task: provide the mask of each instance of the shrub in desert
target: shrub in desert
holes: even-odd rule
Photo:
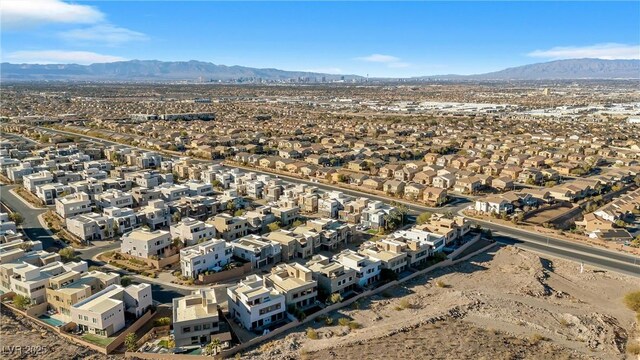
[[[402,299],[401,300],[399,306],[403,309],[409,309],[413,308],[413,304],[411,303],[409,299],[404,298]]]
[[[627,344],[626,349],[627,353],[631,354],[632,355],[640,355],[640,343],[636,343],[631,343]]]
[[[307,328],[306,332],[307,334],[307,338],[314,340],[317,340],[319,337],[317,332],[312,328]]]
[[[435,283],[437,287],[442,288],[446,288],[449,286],[443,281],[441,280],[437,280],[439,281],[435,281],[437,282]]]
[[[529,338],[529,342],[533,345],[537,344],[541,341],[546,340],[546,338],[542,335],[538,333],[533,333]]]
[[[338,319],[338,324],[341,326],[348,326],[350,322],[351,321],[347,318],[342,318]]]
[[[637,291],[626,294],[624,298],[624,302],[627,307],[633,311],[638,312],[640,312],[640,291]]]
[[[348,325],[351,330],[359,329],[361,326],[360,324],[354,321],[350,321]]]

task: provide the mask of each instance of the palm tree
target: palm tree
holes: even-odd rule
[[[205,347],[205,351],[207,355],[213,355],[217,354],[219,349],[221,345],[221,341],[217,338],[212,338],[210,343]]]

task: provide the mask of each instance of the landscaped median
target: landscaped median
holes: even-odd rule
[[[63,241],[67,243],[76,248],[84,248],[85,246],[84,242],[79,238],[68,231],[64,222],[54,211],[50,210],[41,215],[44,222],[47,228],[56,235]]]
[[[158,278],[157,269],[151,269],[149,264],[141,259],[122,253],[116,250],[101,253],[98,257],[98,260],[102,261],[112,266],[141,275],[153,278]]]
[[[45,208],[45,207],[40,199],[32,193],[23,187],[22,186],[18,186],[11,190],[11,191],[31,206],[31,207],[36,208]]]

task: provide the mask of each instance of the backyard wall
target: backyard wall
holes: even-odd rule
[[[148,332],[138,340],[136,344],[138,348],[142,347],[147,341],[153,340],[159,337],[169,335],[170,331],[170,325],[166,325],[164,326],[160,326],[154,327]]]
[[[244,266],[234,268],[232,269],[206,275],[202,273],[198,275],[198,281],[203,284],[207,284],[223,282],[234,278],[238,278],[252,271],[252,262],[248,262],[242,265]]]
[[[106,353],[108,354],[112,352],[119,347],[124,343],[126,336],[131,333],[134,333],[140,328],[144,325],[155,315],[154,311],[149,310],[142,316],[138,319],[131,325],[118,335],[111,343],[106,346]]]

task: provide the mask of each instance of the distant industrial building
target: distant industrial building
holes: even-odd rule
[[[200,113],[187,113],[165,114],[159,116],[160,120],[175,121],[181,120],[183,121],[202,120],[204,121],[215,120],[215,114],[208,112],[204,112]]]

